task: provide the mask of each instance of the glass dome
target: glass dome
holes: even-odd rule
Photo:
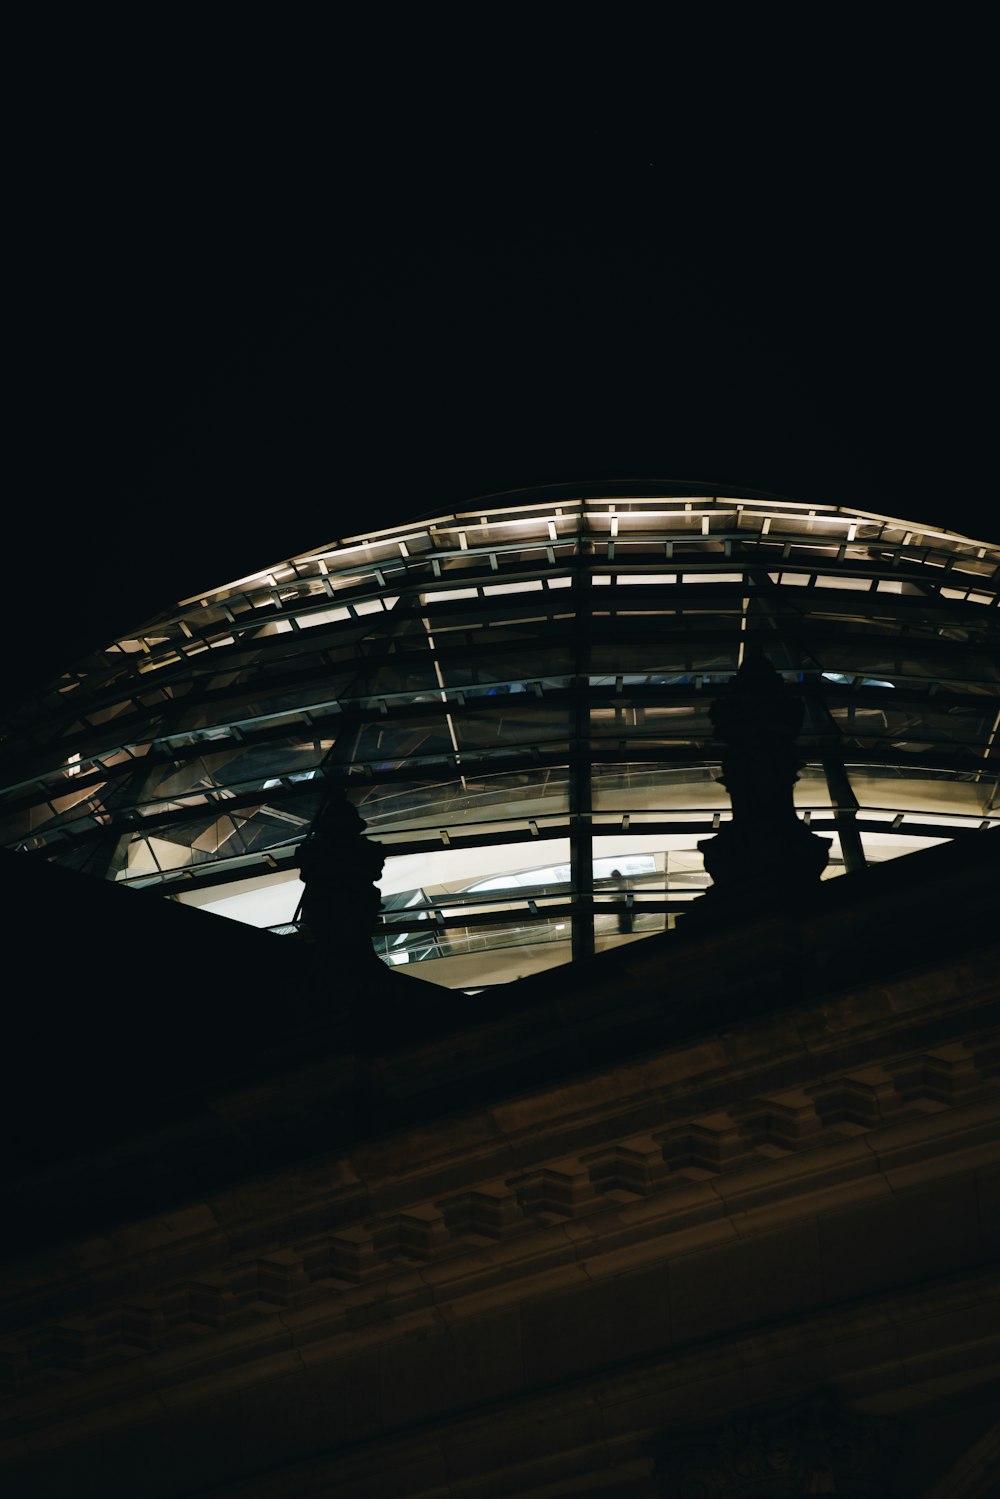
[[[0,782],[0,840],[9,847],[279,932],[294,932],[300,896],[296,853],[331,781],[343,785],[387,854],[377,951],[393,965],[420,963],[420,976],[450,987],[480,988],[666,929],[708,883],[697,844],[730,815],[708,714],[714,691],[736,673],[751,633],[805,703],[799,814],[832,842],[827,877],[996,825],[1000,665],[1000,548],[845,506],[609,486],[603,491],[545,490],[479,501],[474,509],[351,537],[190,598],[88,657],[20,710],[9,730]]]

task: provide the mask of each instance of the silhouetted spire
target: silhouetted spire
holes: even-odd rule
[[[384,976],[384,966],[373,951],[372,938],[380,907],[380,894],[375,884],[382,874],[384,856],[381,846],[365,838],[365,823],[341,789],[332,791],[299,854],[299,870],[305,886],[301,909],[303,934],[318,943],[325,959],[346,975]]]
[[[802,701],[789,690],[759,647],[750,643],[731,690],[714,701],[709,714],[717,736],[724,746],[721,781],[730,793],[733,817],[715,836],[698,843],[714,885],[707,893],[710,908],[716,906],[721,895],[758,907],[817,884],[828,861],[829,840],[811,834],[794,812],[793,787],[804,762],[795,745],[803,717]]]

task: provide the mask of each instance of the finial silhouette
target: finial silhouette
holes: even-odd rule
[[[818,882],[828,861],[829,840],[813,835],[796,815],[792,790],[804,761],[794,744],[803,720],[803,704],[783,681],[758,644],[750,643],[731,689],[711,704],[710,716],[716,735],[723,745],[721,782],[731,794],[732,818],[715,836],[698,843],[713,884],[706,896],[726,895],[755,906],[779,900]]]

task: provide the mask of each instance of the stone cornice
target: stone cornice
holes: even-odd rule
[[[708,1337],[668,1352],[480,1405],[469,1403],[443,1417],[385,1432],[240,1483],[239,1499],[282,1499],[291,1491],[305,1499],[355,1499],[377,1475],[378,1491],[414,1499],[482,1499],[482,1455],[490,1454],[493,1492],[542,1499],[561,1492],[557,1481],[611,1469],[636,1482],[636,1498],[653,1493],[640,1482],[653,1469],[655,1452],[671,1432],[725,1417],[738,1387],[742,1399],[749,1380],[755,1392],[750,1411],[783,1407],[804,1381],[823,1380],[823,1387],[848,1409],[875,1413],[904,1409],[916,1419],[946,1390],[974,1390],[1000,1377],[1000,1347],[996,1311],[1000,1303],[1000,1274],[993,1268],[914,1289],[909,1288],[722,1337]],[[130,1419],[148,1419],[220,1395],[219,1377],[207,1366],[173,1395],[166,1389],[135,1402]],[[326,1350],[302,1348],[270,1357],[270,1374],[316,1366]],[[924,1328],[943,1322],[948,1329],[928,1355],[916,1360],[906,1351]],[[105,1422],[89,1411],[61,1432],[66,1441],[100,1432]],[[36,1449],[30,1434],[15,1445],[25,1456]],[[10,1442],[0,1449],[0,1461],[16,1447]],[[978,1331],[971,1341],[964,1329],[971,1321]],[[894,1392],[908,1388],[902,1407]],[[969,1488],[969,1499],[987,1491]]]
[[[121,1275],[134,1285],[148,1267],[240,1253],[283,1237],[302,1236],[320,1222],[331,1228],[351,1219],[389,1211],[503,1174],[525,1171],[573,1151],[592,1150],[651,1128],[668,1128],[733,1105],[752,1116],[755,1101],[794,1088],[827,1089],[802,1105],[818,1119],[836,1107],[826,1096],[841,1074],[882,1066],[885,1075],[873,1074],[867,1111],[856,1097],[857,1118],[847,1121],[853,1135],[905,1108],[910,1093],[949,1103],[998,1076],[1000,1039],[995,1033],[1000,1009],[1000,945],[969,957],[798,1009],[767,1014],[720,1032],[711,1032],[560,1082],[318,1154],[314,1159],[161,1214],[2,1269],[0,1315],[5,1326],[11,1306],[30,1304],[33,1287],[112,1284]],[[267,1085],[279,1108],[282,1089],[289,1094],[346,1086],[341,1061],[335,1058]],[[220,1098],[213,1108],[222,1117],[253,1113],[258,1103],[254,1091]],[[974,1043],[975,1054],[936,1055],[943,1045]],[[798,1148],[817,1132],[803,1117],[801,1139],[793,1132],[787,1144]],[[184,1139],[168,1134],[158,1138],[162,1147],[180,1151]],[[57,1192],[62,1176],[53,1171],[47,1188]],[[897,1089],[888,1062],[901,1073]],[[98,1172],[113,1161],[95,1158]]]
[[[359,1146],[345,1159],[326,1160],[71,1249],[9,1278],[7,1305],[22,1325],[3,1345],[17,1395],[13,1414],[21,1429],[83,1419],[133,1420],[168,1390],[196,1389],[200,1378],[254,1380],[297,1365],[306,1346],[334,1358],[341,1340],[351,1353],[557,1291],[564,1292],[676,1257],[744,1241],[779,1227],[973,1172],[1000,1156],[1000,1109],[996,1037],[975,1024],[996,988],[996,978],[971,963],[954,967],[949,984],[927,974],[793,1015],[775,1016],[541,1092]],[[943,1027],[954,1038],[922,1050],[887,1050],[913,1038],[916,1010],[924,1027]]]

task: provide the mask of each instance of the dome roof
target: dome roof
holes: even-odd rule
[[[11,727],[0,777],[0,840],[9,847],[276,930],[293,930],[300,898],[296,854],[332,778],[345,787],[387,855],[378,950],[392,964],[420,963],[420,975],[453,987],[481,987],[666,928],[707,884],[697,843],[730,815],[708,712],[713,694],[735,675],[751,635],[805,703],[798,810],[832,845],[828,876],[997,824],[997,731],[1000,724],[1000,548],[850,507],[708,492],[708,486],[602,485],[528,491],[476,501],[472,509],[346,538],[192,597],[86,658],[20,711]]]

